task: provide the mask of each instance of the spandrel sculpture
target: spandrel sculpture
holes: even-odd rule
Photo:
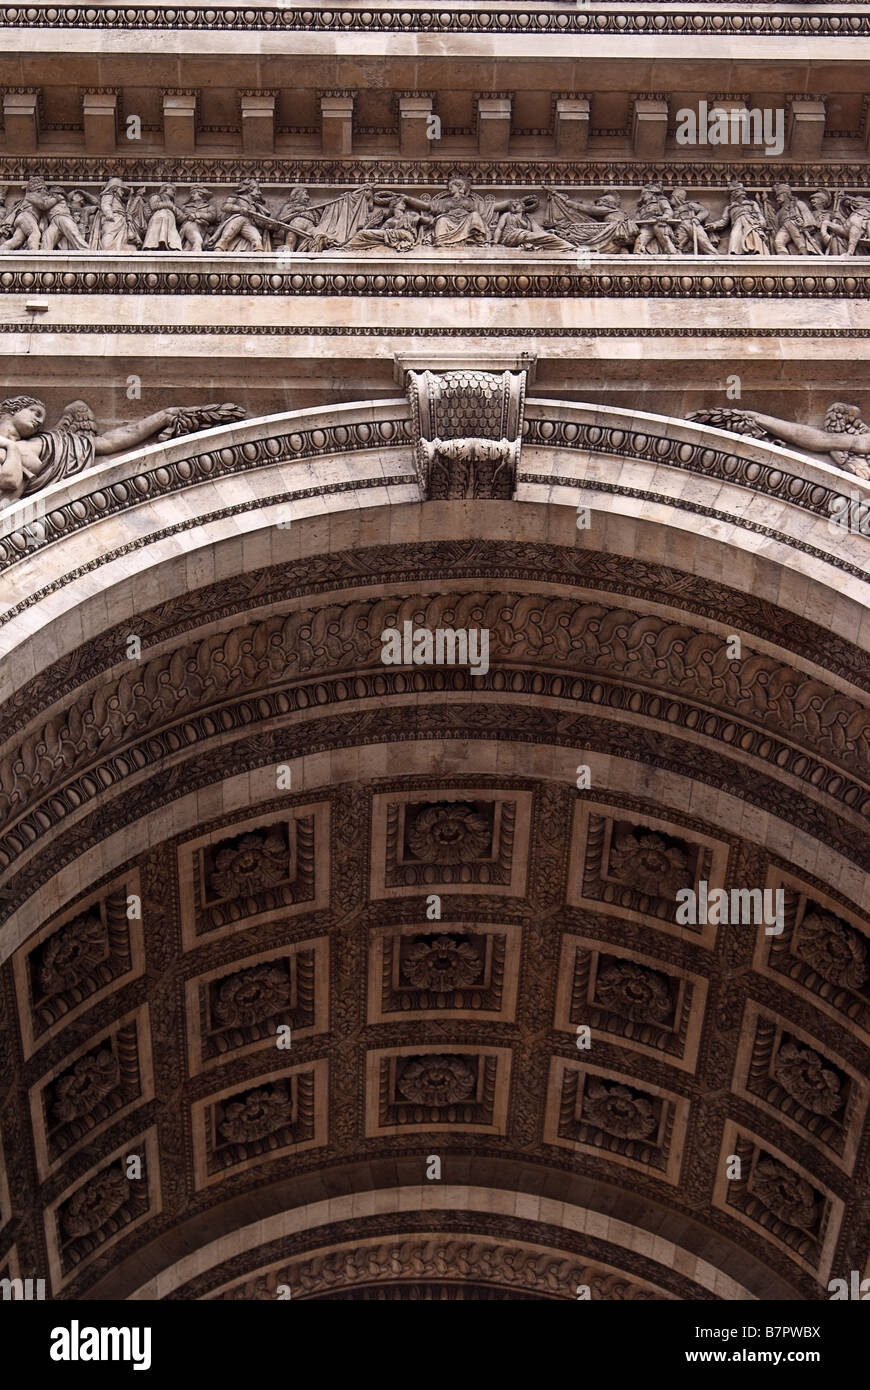
[[[863,479],[870,478],[867,457],[870,453],[870,428],[863,420],[860,407],[837,401],[827,409],[823,429],[748,410],[718,408],[693,412],[687,419],[750,437],[786,445],[808,453],[826,456],[837,466]]]
[[[246,411],[232,403],[164,408],[136,422],[100,431],[88,405],[81,400],[70,403],[52,428],[46,428],[46,406],[40,399],[25,394],[0,401],[0,506],[8,505],[20,498],[40,491],[51,484],[79,473],[92,466],[97,458],[130,450],[151,440],[166,440],[243,418]]]

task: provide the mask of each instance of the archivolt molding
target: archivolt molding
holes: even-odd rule
[[[271,1216],[235,1231],[231,1256],[224,1239],[217,1239],[197,1252],[166,1265],[156,1277],[128,1292],[131,1301],[161,1298],[276,1299],[278,1283],[290,1285],[293,1298],[324,1296],[329,1290],[356,1287],[390,1272],[396,1280],[436,1280],[444,1276],[443,1262],[449,1251],[456,1258],[454,1278],[473,1282],[490,1269],[487,1279],[508,1288],[577,1300],[577,1283],[590,1283],[592,1299],[755,1298],[750,1288],[672,1239],[661,1239],[646,1259],[648,1244],[639,1228],[614,1218],[596,1221],[595,1213],[573,1203],[559,1204],[547,1197],[530,1197],[495,1186],[487,1188],[444,1186],[423,1196],[419,1188],[381,1188],[369,1192],[366,1204],[372,1213],[394,1214],[400,1204],[414,1227],[403,1240],[365,1233],[371,1221],[361,1220],[351,1197],[312,1203],[303,1211]],[[494,1212],[508,1218],[516,1233],[508,1241],[488,1233],[486,1217]],[[607,1255],[600,1239],[576,1234],[592,1227],[606,1233]],[[352,1242],[340,1244],[342,1229],[358,1228]],[[292,1256],[275,1253],[292,1242],[297,1247]],[[425,1212],[433,1226],[428,1232],[419,1230]],[[452,1213],[458,1214],[452,1230],[443,1226]],[[517,1210],[529,1214],[516,1220]],[[589,1252],[578,1257],[578,1246]]]
[[[382,1287],[390,1282],[415,1283],[421,1288],[445,1278],[460,1285],[479,1282],[484,1287],[565,1299],[580,1297],[576,1290],[586,1287],[585,1297],[595,1300],[666,1301],[668,1297],[615,1271],[589,1265],[548,1249],[522,1250],[491,1240],[472,1238],[447,1240],[432,1238],[347,1246],[342,1250],[324,1252],[307,1261],[298,1260],[266,1275],[236,1283],[215,1297],[225,1300],[270,1301],[278,1297],[279,1284],[298,1289],[298,1299],[332,1298],[340,1291]]]
[[[153,446],[100,466],[43,491],[35,514],[33,498],[6,510],[0,545],[0,569],[38,554],[44,547],[129,508],[226,477],[292,461],[317,460],[325,456],[396,450],[396,464],[379,483],[414,482],[416,474],[411,448],[415,438],[408,402],[391,400],[364,406],[324,407],[212,430],[167,445]],[[558,455],[608,459],[676,469],[741,487],[827,520],[849,505],[850,496],[870,496],[870,488],[851,477],[847,493],[837,483],[844,473],[772,445],[763,445],[688,422],[613,408],[531,399],[526,401],[519,481],[538,485],[558,480]],[[825,549],[829,562],[840,565],[854,548],[852,536],[835,526],[827,533],[836,543],[816,539],[816,554]],[[336,485],[325,478],[318,486],[315,462],[314,487],[287,490],[288,500],[332,492]],[[35,590],[28,584],[29,593],[0,618],[4,622],[34,602]],[[276,486],[275,496],[257,496],[244,506],[260,510],[281,500]],[[779,514],[780,535],[787,539],[786,511]],[[540,457],[545,465],[533,474],[528,467]],[[337,489],[349,491],[355,486],[350,478]],[[284,474],[276,482],[293,483],[293,474]],[[586,470],[578,472],[576,484],[586,480]],[[719,490],[710,487],[710,500],[714,503]],[[141,547],[147,539],[140,535],[134,544]],[[407,474],[400,470],[407,458]]]
[[[382,631],[408,624],[429,628],[488,629],[493,675],[478,678],[480,692],[519,691],[515,674],[524,669],[555,673],[553,680],[528,680],[528,691],[575,708],[597,704],[628,710],[649,723],[679,724],[702,737],[712,737],[793,776],[806,787],[864,818],[870,813],[870,707],[779,660],[746,649],[739,660],[729,657],[722,637],[655,614],[528,591],[521,594],[481,587],[471,592],[427,593],[365,599],[273,616],[142,661],[78,700],[7,752],[0,764],[0,817],[8,827],[0,849],[3,869],[66,816],[150,765],[159,744],[164,759],[235,729],[252,728],[258,708],[267,721],[298,716],[315,701],[340,706],[345,701],[389,701],[430,684],[386,671],[379,665]],[[624,683],[629,689],[622,701],[617,692]]]

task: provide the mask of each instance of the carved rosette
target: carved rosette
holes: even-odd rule
[[[688,863],[682,851],[675,846],[669,846],[661,836],[653,833],[624,832],[611,849],[610,870],[612,877],[648,896],[673,899],[679,889],[690,886]]]
[[[214,867],[208,877],[209,887],[217,898],[233,898],[271,887],[283,880],[287,874],[287,857],[285,847],[279,834],[244,834],[232,845],[221,849],[215,856]]]
[[[90,975],[94,969],[108,954],[109,946],[106,927],[98,914],[89,913],[75,919],[48,940],[43,950],[38,975],[39,984],[45,995],[50,995],[79,982]]]
[[[751,1180],[752,1192],[764,1206],[787,1224],[809,1231],[814,1228],[818,1214],[818,1205],[816,1195],[810,1184],[769,1155],[759,1159]]]
[[[240,1027],[249,1026],[280,1013],[289,1006],[289,988],[287,974],[276,966],[260,965],[241,972],[226,979],[221,983],[214,1006],[214,1018],[220,1025]]]
[[[218,1127],[221,1138],[234,1143],[242,1144],[264,1139],[287,1126],[292,1118],[292,1103],[286,1088],[277,1086],[258,1088],[249,1092],[242,1098],[226,1105],[224,1113],[225,1117]]]
[[[830,983],[857,990],[865,984],[870,974],[867,945],[858,934],[830,913],[813,911],[807,913],[800,926],[796,947],[797,953],[820,975]]]
[[[68,1237],[77,1237],[90,1234],[96,1231],[122,1208],[130,1196],[130,1188],[123,1169],[117,1165],[104,1170],[78,1190],[64,1206],[61,1217],[62,1227]]]
[[[407,1065],[397,1083],[397,1090],[402,1097],[415,1103],[436,1107],[458,1104],[469,1099],[475,1091],[476,1079],[474,1068],[460,1055],[447,1056],[434,1054],[413,1060]]]
[[[93,1111],[114,1089],[119,1079],[119,1069],[117,1060],[111,1049],[107,1047],[82,1058],[66,1073],[57,1082],[52,1110],[54,1118],[61,1122],[68,1122]]]
[[[590,1082],[587,1088],[583,1110],[584,1120],[619,1138],[644,1139],[651,1135],[657,1126],[657,1118],[653,1105],[644,1097],[637,1094],[630,1087]]]
[[[422,941],[414,943],[408,948],[402,961],[402,974],[414,986],[441,994],[472,985],[479,980],[483,972],[483,962],[472,944],[447,935],[441,935],[430,942]]]
[[[608,1009],[628,1019],[657,1023],[663,1022],[669,1018],[673,1007],[666,978],[659,973],[630,961],[616,961],[609,964],[599,971],[595,985],[595,1001]]]
[[[774,1075],[786,1092],[813,1113],[830,1117],[838,1112],[843,1102],[840,1079],[836,1072],[825,1066],[823,1058],[812,1049],[787,1042],[779,1050],[774,1066]]]
[[[492,835],[491,828],[487,821],[470,806],[448,804],[428,807],[417,814],[407,833],[408,845],[416,859],[431,863],[460,863],[469,859],[476,859],[489,853]]]

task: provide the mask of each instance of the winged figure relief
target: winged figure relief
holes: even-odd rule
[[[244,409],[232,403],[169,407],[156,412],[139,421],[105,430],[100,429],[89,406],[80,399],[67,404],[53,428],[46,428],[46,404],[36,397],[21,395],[0,402],[0,506],[42,490],[53,483],[81,472],[93,465],[97,457],[111,455],[132,449],[153,439],[166,440],[244,418]]]
[[[863,420],[859,406],[837,402],[828,407],[822,429],[765,415],[758,412],[728,408],[719,408],[692,412],[687,419],[741,435],[787,445],[809,453],[826,455],[836,466],[864,479],[870,478],[867,456],[870,452],[870,428]]]

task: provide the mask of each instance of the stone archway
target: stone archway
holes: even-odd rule
[[[426,495],[419,417],[402,399],[274,417],[141,451],[50,488],[36,538],[2,540],[15,600],[5,613],[0,938],[10,1026],[2,1067],[20,1100],[3,1112],[6,1187],[30,1192],[34,1215],[9,1268],[48,1268],[55,1297],[250,1297],[290,1279],[295,1297],[461,1288],[558,1299],[589,1282],[593,1297],[812,1298],[863,1257],[867,1095],[868,709],[866,539],[829,524],[852,479],[778,448],[670,419],[528,399],[511,496]],[[674,921],[674,892],[703,880],[713,888],[783,891],[784,930]],[[381,632],[404,625],[488,631],[488,670],[381,662]],[[142,1176],[120,1182],[120,1161],[140,1156]],[[292,1024],[290,1050],[275,1050],[281,1022]]]

